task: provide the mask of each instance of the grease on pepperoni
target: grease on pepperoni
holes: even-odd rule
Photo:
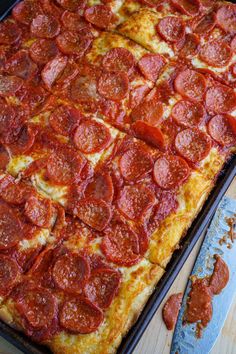
[[[102,173],[104,174],[99,174],[95,175],[93,179],[87,186],[85,192],[85,197],[88,198],[92,198],[99,199],[103,200],[107,202],[111,202],[113,198],[114,193],[114,189],[112,179],[109,173]]]
[[[111,10],[108,6],[102,5],[95,5],[86,9],[84,15],[87,21],[91,23],[99,28],[105,29],[108,28],[111,23],[113,18],[113,14]]]
[[[153,162],[151,157],[148,152],[147,153],[144,149],[140,148],[131,148],[126,151],[122,156],[120,159],[119,164],[121,173],[124,178],[128,181],[133,181],[138,180],[145,177],[152,169],[153,165]]]
[[[83,56],[85,52],[89,47],[92,41],[92,36],[90,32],[86,32],[87,34],[86,36],[83,32],[83,31],[79,32],[65,31],[58,36],[57,35],[56,42],[61,52],[67,55],[75,55],[79,57]]]
[[[58,56],[56,57],[46,64],[41,73],[41,76],[44,83],[47,89],[51,91],[52,87],[62,74],[67,64],[68,60],[69,59],[65,56]]]
[[[233,111],[236,107],[236,95],[233,89],[223,85],[217,85],[211,87],[207,90],[205,100],[207,111],[210,113],[220,114],[225,113],[229,113]]]
[[[181,100],[176,103],[172,109],[171,115],[177,123],[185,127],[195,127],[201,124],[202,123],[205,116],[205,112],[204,108],[202,104],[197,102],[194,103],[190,101],[186,100]]]
[[[20,275],[20,270],[18,265],[14,259],[8,256],[2,255],[0,255],[0,296],[4,296],[8,294],[11,290],[18,280]]]
[[[207,42],[201,49],[199,54],[201,59],[202,60],[206,63],[212,66],[217,67],[223,67],[229,64],[230,61],[232,57],[232,54],[230,46],[226,43],[222,41],[218,40],[212,40],[214,41]]]
[[[173,16],[167,16],[160,20],[156,27],[158,32],[164,40],[171,42],[176,42],[180,40],[184,35],[185,31],[185,27],[183,22],[180,18]]]
[[[29,52],[32,59],[32,60],[38,64],[42,65],[47,63],[50,61],[59,54],[59,51],[56,44],[54,40],[46,39],[37,39],[32,45]]]
[[[7,21],[0,23],[0,45],[5,44],[9,45],[17,42],[20,40],[22,33],[21,29],[20,28],[16,23],[8,21]]]
[[[1,250],[8,249],[16,245],[22,238],[22,225],[18,217],[15,213],[11,208],[4,204],[0,204],[0,248]]]
[[[211,146],[211,142],[209,137],[205,133],[201,131],[196,128],[191,128],[193,129],[187,129],[182,131],[178,133],[175,139],[175,147],[179,154],[191,162],[196,163],[197,163],[204,159],[208,154],[210,150]]]
[[[37,15],[42,13],[42,9],[39,2],[38,1],[30,0],[26,0],[19,2],[13,9],[12,14],[13,16],[17,21],[26,25],[30,25],[30,24],[32,21]]]
[[[236,33],[236,23],[235,19],[236,15],[236,5],[232,4],[228,5],[225,5],[219,8],[216,14],[216,21],[218,25],[219,26],[226,32],[228,32],[232,34]]]
[[[13,75],[23,79],[24,80],[28,80],[32,79],[35,74],[36,74],[38,69],[37,66],[32,60],[29,55],[28,51],[22,49],[8,59],[5,65],[5,70],[9,75]]]
[[[59,34],[60,30],[60,25],[58,20],[54,17],[50,15],[38,15],[38,16],[34,18],[31,24],[31,32],[33,36],[41,38],[51,39],[55,37]]]
[[[171,0],[171,4],[178,10],[187,15],[193,16],[197,15],[200,9],[200,4],[199,0]]]
[[[154,127],[142,121],[136,121],[132,126],[132,128],[136,137],[143,140],[149,144],[158,148],[162,150],[165,150],[165,141],[164,136],[162,132],[158,127]]]
[[[139,60],[138,65],[139,68],[141,72],[144,76],[147,79],[155,82],[159,76],[161,71],[163,68],[166,62],[164,58],[159,54],[153,54],[149,53],[151,54],[146,54]]]
[[[72,107],[64,105],[62,105],[55,109],[55,111],[50,115],[49,120],[49,122],[53,129],[58,133],[62,135],[69,136],[79,124],[79,123],[83,117],[82,113],[78,110]]]
[[[130,51],[126,49],[121,47],[117,47],[112,49],[107,52],[103,59],[102,63],[104,68],[109,71],[123,71],[129,73],[130,73],[133,68],[135,63],[135,59],[133,55]]]
[[[225,114],[226,115],[217,115],[211,118],[211,119],[208,124],[208,129],[209,133],[214,140],[218,143],[223,146],[229,146],[236,145],[236,119],[233,117],[229,115]]]
[[[40,198],[36,196],[33,196],[29,197],[25,205],[25,214],[32,223],[37,226],[45,228],[49,228],[51,225],[53,212],[51,200],[46,198]]]
[[[119,71],[115,72],[104,72],[101,76],[98,82],[98,91],[100,95],[107,99],[116,101],[120,101],[126,97],[128,93],[129,89],[129,81],[127,73],[126,73],[122,71]]]
[[[177,92],[184,97],[185,97],[193,101],[198,101],[202,100],[204,94],[206,89],[206,82],[205,78],[202,74],[195,71],[194,70],[186,69],[178,74],[175,80],[174,85]]]

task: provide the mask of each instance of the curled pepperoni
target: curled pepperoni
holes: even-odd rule
[[[82,7],[86,4],[87,0],[56,0],[59,5],[65,9],[70,11],[74,11],[78,10],[78,8],[82,6]]]
[[[99,152],[106,148],[109,144],[111,140],[111,136],[109,130],[106,126],[101,123],[94,121],[90,120],[86,120],[81,123],[76,130],[74,136],[74,142],[77,148],[84,153],[89,154]]]
[[[210,139],[206,134],[199,130],[195,128],[191,128],[193,129],[187,129],[182,131],[178,133],[175,139],[175,146],[178,152],[178,153],[191,162],[196,163],[200,162],[202,160],[207,156],[209,152],[211,147],[211,143]]]
[[[228,146],[235,145],[236,143],[236,120],[234,117],[224,114],[226,115],[217,115],[212,118],[211,119],[208,124],[208,129],[209,133],[213,139],[223,146]]]
[[[12,145],[11,143],[10,149],[12,153],[17,154],[24,153],[30,150],[34,143],[36,134],[37,134],[37,131],[34,126],[24,125],[20,131],[17,137],[17,139]]]
[[[8,203],[15,205],[20,205],[26,202],[26,199],[30,196],[32,192],[32,188],[29,186],[25,184],[18,182],[20,183],[15,183],[14,179],[12,177],[8,178],[9,176],[6,177],[0,180],[0,195],[2,199]]]
[[[83,116],[80,111],[74,108],[65,105],[61,105],[51,114],[49,118],[49,122],[53,129],[58,133],[62,135],[69,136],[79,124],[80,120],[84,117]]]
[[[153,162],[151,156],[144,149],[138,148],[132,148],[128,150],[122,155],[122,156],[119,163],[122,176],[127,180],[129,181],[133,181],[138,180],[145,177],[152,169],[153,165]]]
[[[236,23],[235,19],[236,15],[236,5],[232,5],[225,5],[218,9],[217,13],[216,14],[216,21],[219,26],[226,32],[228,32],[234,34],[236,31]]]
[[[205,103],[206,101],[206,107],[209,113],[221,114],[222,113],[229,113],[233,111],[236,107],[236,95],[233,89],[223,85],[216,85],[218,86],[213,86],[209,88],[206,94]]]
[[[41,38],[51,39],[55,37],[59,34],[60,30],[60,25],[57,19],[54,17],[50,15],[38,15],[38,16],[34,18],[31,24],[31,32],[33,36]]]
[[[45,64],[50,61],[59,54],[59,51],[55,42],[55,41],[48,39],[38,39],[38,40],[34,42],[30,48],[29,52],[31,57],[33,61],[40,65]]]
[[[76,13],[70,12],[66,10],[67,11],[64,11],[61,17],[61,22],[62,20],[63,25],[67,30],[75,32],[86,29],[90,30],[90,27],[91,25],[87,23],[87,22],[83,17]]]
[[[136,137],[143,140],[149,144],[163,150],[165,149],[165,140],[162,132],[158,127],[154,127],[146,123],[141,121],[136,121],[132,126],[132,128],[134,132]]]
[[[62,74],[67,64],[68,59],[64,56],[57,56],[45,65],[45,66],[41,73],[42,79],[47,89],[51,91],[52,87],[58,79]]]
[[[202,60],[208,64],[215,67],[223,67],[229,64],[230,60],[231,60],[232,54],[230,46],[226,43],[222,41],[217,40],[213,40],[213,41],[208,42],[201,48],[200,52],[200,56],[201,60]]]
[[[111,71],[123,71],[129,73],[133,68],[135,63],[135,59],[132,53],[128,50],[124,48],[119,47],[111,49],[107,52],[103,59],[103,66],[106,70]]]
[[[32,223],[37,226],[45,228],[49,228],[51,224],[52,215],[53,213],[52,206],[52,202],[48,199],[44,198],[40,198],[36,196],[31,196],[27,201],[25,205],[25,214]]]
[[[194,56],[198,53],[200,40],[198,36],[194,34],[190,33],[188,33],[185,35],[185,39],[182,48],[181,46],[180,53],[181,57],[183,57],[190,58]]]
[[[102,200],[98,200],[94,198],[86,198],[79,201],[76,207],[76,215],[86,224],[90,226],[96,230],[101,231],[107,226],[110,221],[111,217],[111,211],[110,207],[106,202]]]
[[[210,14],[205,15],[198,23],[194,30],[195,33],[202,35],[206,34],[213,30],[213,29],[215,26],[216,22],[216,18],[214,13],[210,13]]]
[[[178,74],[176,78],[174,83],[176,91],[184,97],[185,97],[193,101],[198,101],[202,100],[204,94],[206,89],[206,81],[203,75],[193,70],[187,69]]]
[[[172,155],[168,155],[170,156],[165,156],[161,157],[155,162],[154,169],[153,174],[154,172],[154,179],[158,186],[164,189],[171,189],[176,187],[182,184],[188,177],[190,172],[189,167],[185,160],[180,157]]]
[[[98,83],[98,91],[100,95],[107,99],[113,100],[115,101],[119,101],[125,98],[128,93],[129,89],[129,81],[127,73],[126,73],[122,71],[118,71],[116,72],[104,72],[101,76]]]
[[[19,277],[20,273],[19,268],[15,260],[9,257],[4,255],[0,255],[0,295],[3,296],[7,295],[16,283]]]
[[[0,96],[5,97],[7,97],[13,95],[21,88],[23,84],[23,80],[15,76],[6,76],[0,75]]]
[[[5,170],[10,160],[10,157],[8,152],[4,146],[0,144],[0,170]]]
[[[75,56],[81,57],[84,53],[89,47],[92,41],[91,36],[84,36],[84,34],[79,32],[65,31],[56,38],[56,40],[58,47],[61,51],[63,53],[67,55],[77,55]]]
[[[161,71],[165,64],[165,59],[159,54],[153,54],[149,53],[151,54],[146,54],[139,60],[138,65],[138,66],[140,70],[144,76],[147,79],[155,82],[160,74]]]
[[[19,2],[13,9],[12,14],[13,16],[17,21],[26,25],[30,25],[30,24],[32,21],[37,15],[42,13],[42,9],[39,2],[38,1],[30,0],[26,0]]]
[[[93,271],[89,280],[85,287],[85,294],[88,299],[102,309],[108,308],[116,294],[119,288],[121,279],[121,275],[117,271],[110,269],[105,269],[101,268]]]
[[[90,269],[89,264],[86,258],[77,254],[73,254],[67,255],[67,254],[58,258],[54,265],[52,273],[54,281],[59,288],[65,291],[73,293],[77,292],[81,292],[82,289],[89,277],[90,273]]]
[[[184,14],[191,16],[198,14],[200,8],[200,4],[199,0],[171,0],[171,4],[178,10],[180,11]]]
[[[5,21],[5,22],[0,23],[0,45],[4,44],[8,44],[7,45],[16,43],[21,38],[22,32],[18,25],[15,23],[9,21]]]
[[[0,248],[1,250],[8,249],[14,246],[21,240],[22,236],[22,226],[19,219],[11,208],[6,205],[2,204],[0,204]]]
[[[113,17],[113,14],[109,7],[104,5],[95,5],[86,9],[84,15],[87,21],[91,23],[99,28],[105,29],[105,28],[109,27]]]
[[[156,27],[158,32],[163,39],[170,42],[176,42],[181,39],[184,35],[185,31],[185,27],[183,22],[180,18],[173,16],[167,16],[160,20]]]
[[[33,78],[33,77],[37,72],[37,66],[31,59],[27,50],[20,50],[15,54],[8,59],[5,65],[5,70],[8,74],[17,76],[25,80],[29,80]]]
[[[50,180],[55,183],[68,185],[79,180],[82,169],[84,165],[84,160],[78,153],[73,150],[68,149],[64,148],[64,149],[56,152],[51,155],[48,160],[47,165],[47,174]]]
[[[36,289],[26,289],[22,290],[16,301],[16,306],[18,310],[27,320],[30,325],[36,329],[40,329],[48,326],[55,316],[57,311],[57,304],[56,299],[49,290],[40,288]]]
[[[101,247],[102,252],[106,255],[107,260],[119,265],[127,266],[131,266],[135,264],[140,260],[139,247],[139,241],[137,235],[132,231],[128,225],[117,223],[113,229],[107,231],[105,235],[102,240]]]
[[[185,127],[195,127],[201,124],[202,123],[205,116],[205,112],[204,108],[202,104],[197,102],[195,103],[192,102],[187,100],[179,100],[174,106],[171,113],[175,121],[179,124]]]
[[[103,312],[95,305],[88,300],[77,297],[69,300],[65,301],[60,312],[59,317],[60,323],[62,327],[69,331],[73,333],[80,333],[84,334],[89,333],[96,331],[99,326],[103,320]]]
[[[147,99],[143,101],[132,110],[131,115],[130,115],[133,122],[142,121],[146,122],[153,126],[157,125],[162,117],[163,113],[163,104],[155,98],[148,100]]]
[[[145,217],[147,212],[149,211],[154,204],[155,198],[152,192],[147,188],[143,186],[135,185],[127,186],[123,188],[120,194],[118,201],[118,207],[122,214],[126,217],[131,220],[139,220]]]
[[[112,179],[109,173],[105,173],[103,174],[99,174],[95,176],[91,183],[89,183],[85,191],[85,197],[88,198],[93,198],[106,201],[107,202],[111,202],[113,198],[114,193],[114,189],[112,181]]]

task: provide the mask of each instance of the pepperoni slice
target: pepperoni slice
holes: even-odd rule
[[[35,137],[37,133],[37,131],[34,127],[26,125],[24,125],[19,133],[17,137],[17,139],[12,145],[11,143],[10,149],[12,153],[17,154],[24,153],[30,150],[33,145],[35,141]]]
[[[233,5],[226,5],[219,8],[216,14],[216,21],[219,26],[226,32],[228,32],[232,34],[236,33],[236,23],[235,19],[236,15],[236,6],[232,4]]]
[[[84,165],[84,161],[82,157],[78,153],[73,150],[68,149],[64,148],[64,149],[52,154],[48,160],[47,165],[47,174],[50,180],[56,183],[60,184],[69,185],[79,180],[80,178],[80,174]]]
[[[26,25],[30,25],[30,24],[32,21],[37,15],[42,13],[42,10],[40,5],[39,2],[32,0],[25,0],[20,2],[13,8],[12,13],[13,16],[17,21]]]
[[[112,216],[110,207],[106,202],[102,200],[98,200],[94,198],[86,198],[79,201],[76,207],[76,215],[86,224],[90,226],[96,230],[101,231],[107,226],[110,221],[111,217]]]
[[[116,101],[120,101],[125,98],[128,93],[129,89],[129,81],[127,73],[126,73],[122,71],[119,71],[115,72],[104,72],[101,76],[98,83],[98,91],[100,95],[107,99]]]
[[[202,100],[204,94],[206,89],[206,81],[203,75],[193,70],[187,69],[178,74],[175,80],[174,85],[177,92],[184,97],[185,97],[193,101],[198,101]]]
[[[178,10],[184,14],[191,16],[194,16],[198,14],[200,8],[200,4],[199,0],[171,0],[171,4]]]
[[[33,78],[33,77],[37,72],[37,66],[31,59],[27,50],[20,50],[15,54],[8,59],[5,65],[5,70],[8,74],[13,75],[14,75],[23,79],[24,80],[29,80]]]
[[[11,106],[3,102],[2,104],[0,101],[0,137],[3,138],[6,136],[10,129],[11,132],[15,127],[16,114],[15,109]]]
[[[157,127],[154,127],[146,123],[141,121],[136,121],[132,126],[132,128],[134,132],[136,137],[142,140],[143,140],[149,144],[158,148],[162,150],[165,149],[165,140],[161,130]]]
[[[2,204],[0,204],[0,221],[1,219],[0,226],[0,248],[1,250],[8,249],[14,246],[20,241],[22,234],[22,226],[19,219],[18,218],[11,208],[6,205]]]
[[[0,75],[0,96],[5,97],[7,97],[13,95],[21,88],[23,84],[23,80],[15,76],[6,76]]]
[[[22,33],[21,29],[19,27],[16,23],[8,21],[7,21],[0,23],[0,45],[5,44],[9,45],[18,42],[21,37]]]
[[[131,220],[139,220],[145,217],[148,210],[153,206],[155,201],[155,197],[151,191],[147,188],[143,186],[135,185],[131,185],[133,186],[128,186],[124,187],[120,194],[118,201],[118,207],[122,214],[126,217]]]
[[[59,316],[60,323],[62,327],[69,331],[73,333],[80,333],[85,334],[94,332],[99,327],[103,320],[103,312],[95,305],[88,300],[77,297],[64,302],[61,310]]]
[[[210,14],[205,15],[198,23],[194,30],[195,33],[202,35],[204,35],[212,31],[215,26],[216,22],[216,17],[214,13],[210,13]]]
[[[34,62],[41,65],[45,64],[50,61],[59,54],[59,51],[55,42],[55,41],[48,39],[38,39],[38,40],[34,42],[30,48],[29,52],[31,57]]]
[[[59,5],[65,9],[71,11],[77,11],[79,7],[83,7],[86,4],[87,0],[56,0]]]
[[[143,121],[148,123],[151,125],[157,125],[162,117],[163,113],[163,104],[160,102],[155,98],[148,100],[147,99],[143,101],[132,110],[131,114],[131,118],[133,122],[139,121]]]
[[[202,160],[207,156],[209,152],[211,147],[211,143],[210,139],[206,134],[199,130],[195,128],[191,128],[193,129],[187,129],[182,131],[178,133],[175,139],[175,146],[178,152],[178,153],[191,162],[196,163],[200,162]]]
[[[236,143],[236,120],[234,117],[227,115],[217,115],[212,118],[211,119],[208,124],[208,129],[209,133],[214,140],[218,143],[223,146],[228,146],[235,145]]]
[[[223,85],[216,85],[218,86],[213,86],[209,88],[206,94],[205,103],[206,101],[206,107],[209,113],[213,113],[217,114],[228,113],[232,112],[236,107],[236,95],[233,89]]]
[[[176,42],[181,39],[184,35],[185,31],[185,27],[183,22],[180,18],[173,16],[167,16],[160,20],[156,27],[158,32],[163,39],[170,42]]]
[[[80,120],[84,117],[83,116],[80,111],[74,108],[64,105],[57,107],[56,110],[50,115],[49,120],[49,122],[53,129],[58,133],[62,135],[69,136],[79,124]]]
[[[32,194],[32,188],[29,186],[19,182],[20,183],[15,183],[14,179],[10,176],[12,178],[8,178],[9,176],[6,177],[0,180],[0,195],[2,199],[8,203],[15,205],[20,205],[24,203],[25,203],[26,199]]]
[[[194,56],[198,53],[200,40],[198,36],[194,34],[190,33],[188,33],[185,35],[185,39],[182,48],[180,49],[180,53],[181,57],[183,57],[190,58]]]
[[[95,5],[85,10],[84,15],[87,21],[91,23],[99,28],[103,29],[108,28],[113,18],[113,14],[109,7],[104,5]]]
[[[16,283],[20,275],[19,267],[18,266],[15,260],[7,256],[1,255],[0,256],[0,295],[3,296],[7,295]]]
[[[151,156],[144,149],[138,148],[132,148],[128,150],[122,155],[122,156],[119,163],[120,165],[120,170],[122,175],[125,179],[129,181],[133,181],[138,180],[145,177],[152,169],[153,165],[153,162]]]
[[[19,312],[25,316],[30,325],[36,329],[40,329],[44,327],[48,327],[49,323],[52,321],[55,316],[57,311],[57,307],[56,298],[52,295],[50,291],[46,289],[39,288],[37,289],[25,289],[20,293],[19,297],[16,301],[16,306]]]
[[[99,308],[103,309],[108,308],[116,294],[120,285],[121,279],[121,275],[117,271],[110,269],[106,269],[101,268],[93,271],[89,280],[85,287],[85,295],[91,302],[96,304]]]
[[[38,16],[34,18],[31,24],[31,28],[30,29],[33,36],[41,38],[51,39],[55,37],[59,34],[60,30],[60,25],[57,19],[54,17],[50,15],[38,15]]]
[[[54,85],[57,80],[62,74],[67,64],[68,58],[64,56],[58,56],[54,58],[54,59],[47,63],[41,73],[42,79],[45,85],[48,90],[51,90],[53,85]]]
[[[106,70],[111,71],[123,71],[127,73],[131,72],[133,68],[135,63],[135,59],[132,53],[128,50],[124,48],[119,47],[111,49],[107,52],[103,59],[103,66]]]
[[[164,189],[170,189],[175,188],[183,183],[188,177],[190,172],[189,167],[185,160],[180,157],[172,155],[168,155],[170,156],[165,156],[161,157],[155,162],[154,169],[153,174],[154,172],[154,179],[158,186]]]
[[[179,100],[174,106],[171,112],[172,116],[177,123],[185,127],[195,127],[201,124],[202,123],[205,116],[205,111],[203,105],[200,103],[194,103],[190,101],[186,100]]]
[[[231,48],[233,52],[236,52],[236,35],[235,35],[232,40],[231,43]]]
[[[217,67],[223,67],[227,65],[228,65],[232,57],[232,54],[230,46],[226,43],[222,41],[216,40],[212,40],[214,41],[208,42],[201,48],[200,53],[200,59],[204,61],[206,63],[212,66]]]
[[[108,261],[112,262],[119,265],[127,266],[131,266],[139,262],[140,258],[139,249],[139,241],[137,235],[130,229],[128,225],[117,223],[113,229],[107,231],[105,235],[102,240],[101,249]]]
[[[159,54],[153,54],[149,53],[151,54],[146,54],[139,60],[138,65],[139,68],[144,77],[151,81],[156,81],[159,76],[161,71],[165,64],[165,59]]]
[[[79,57],[81,57],[84,53],[89,47],[91,43],[92,39],[91,36],[86,36],[81,32],[79,32],[65,31],[56,38],[56,41],[58,46],[62,53],[63,53],[67,55],[75,55]]]
[[[44,198],[42,199],[35,196],[31,196],[27,201],[25,205],[25,214],[32,223],[37,226],[45,228],[49,228],[51,224],[53,211],[52,208],[52,202],[48,199]]]
[[[89,264],[86,258],[77,254],[69,254],[71,255],[66,254],[58,258],[54,265],[52,273],[54,281],[59,288],[65,291],[73,293],[77,292],[81,292],[81,291],[89,277],[90,273],[90,269]]]
[[[109,144],[111,140],[111,136],[109,130],[106,126],[101,123],[94,121],[90,120],[86,120],[81,123],[78,127],[75,132],[74,138],[74,142],[77,148],[84,153],[89,154],[99,152],[105,149]]]
[[[76,13],[70,12],[66,10],[66,11],[63,12],[61,19],[62,22],[64,27],[68,30],[74,32],[78,32],[86,29],[90,31],[91,27],[91,25],[87,23],[87,22],[83,17]]]
[[[72,82],[71,86],[71,90],[70,91],[72,100],[78,103],[85,103],[92,102],[97,100],[99,95],[97,93],[97,82],[95,77],[91,76],[79,76]]]
[[[114,193],[114,189],[112,181],[112,179],[109,173],[104,173],[106,174],[100,174],[96,175],[91,183],[89,183],[85,191],[85,197],[88,198],[93,198],[106,201],[107,202],[111,202],[113,198]]]
[[[0,144],[0,170],[5,170],[10,160],[10,157],[8,152],[4,146]]]

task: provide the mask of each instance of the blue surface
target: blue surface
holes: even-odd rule
[[[236,215],[236,201],[226,197],[224,197],[218,207],[204,240],[191,274],[201,278],[212,274],[214,267],[214,254],[219,254],[228,266],[230,273],[229,282],[219,295],[213,296],[213,316],[207,327],[203,329],[201,339],[196,339],[196,324],[190,324],[182,325],[184,313],[186,309],[186,303],[189,292],[191,288],[191,281],[189,280],[186,288],[174,333],[171,349],[171,354],[202,354],[206,354],[210,352],[223,326],[235,294],[236,292],[236,239],[230,250],[226,244],[220,245],[219,241],[229,232],[229,227],[224,218],[230,218]]]

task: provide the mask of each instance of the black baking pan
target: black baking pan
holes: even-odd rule
[[[151,320],[181,269],[199,238],[212,217],[220,201],[236,174],[236,156],[233,156],[225,165],[224,169],[222,170],[217,179],[214,187],[197,217],[192,224],[183,240],[181,241],[180,246],[174,253],[166,269],[165,273],[161,279],[152,295],[150,297],[137,321],[132,327],[122,342],[118,350],[118,354],[131,354]],[[45,347],[34,343],[27,337],[23,334],[11,328],[0,320],[0,335],[14,345],[24,353],[29,354],[47,354],[51,353],[50,350]],[[6,17],[12,8],[20,0],[0,0],[0,20]]]

